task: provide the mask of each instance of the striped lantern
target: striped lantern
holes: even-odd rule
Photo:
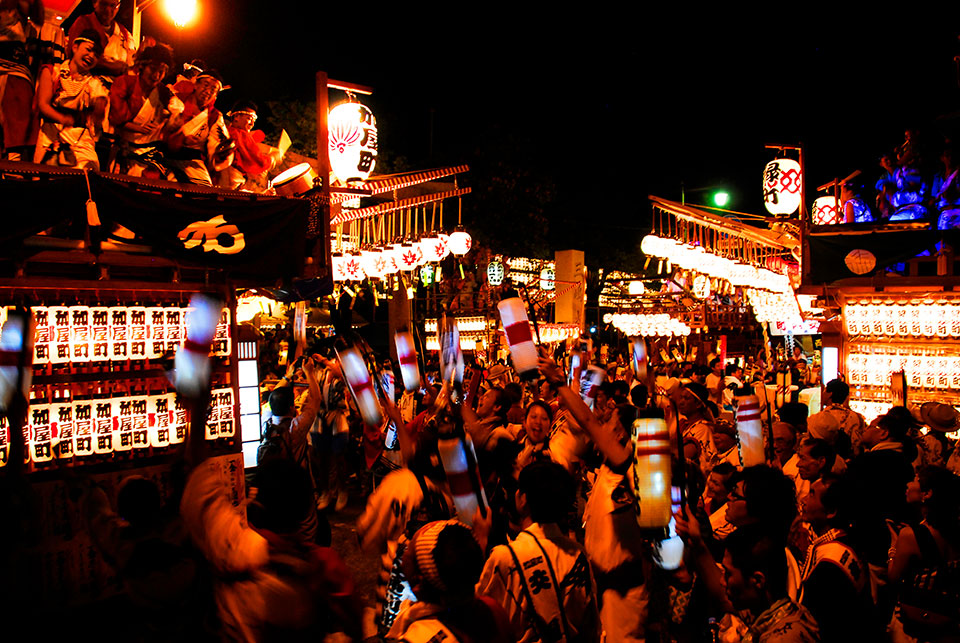
[[[501,300],[498,304],[498,308],[503,326],[507,339],[514,368],[520,376],[536,374],[539,366],[538,362],[539,356],[532,337],[529,320],[522,300],[518,297],[512,297]]]
[[[462,438],[442,438],[437,440],[438,450],[454,503],[460,521],[471,526],[479,505],[476,489],[479,489],[484,505],[488,506],[485,494],[482,487],[476,463],[475,450],[469,436]],[[466,448],[470,450],[472,457],[468,463]]]
[[[438,325],[438,341],[440,348],[440,364],[443,381],[447,382],[454,381],[462,385],[465,367],[463,356],[460,344],[459,331],[456,320],[452,317],[444,316]]]
[[[382,411],[366,364],[357,347],[342,341],[335,347],[336,353],[349,388],[364,421],[370,426],[379,426],[382,420]]]
[[[646,342],[644,338],[640,337],[634,337],[631,342],[632,346],[632,358],[631,363],[635,377],[640,383],[645,383],[647,379],[648,357]]]
[[[395,341],[398,359],[403,383],[406,391],[413,392],[420,388],[420,377],[418,361],[413,336],[411,332],[407,331],[397,331],[395,335]]]
[[[736,416],[741,458],[744,466],[751,466],[765,463],[760,404],[756,395],[749,394],[742,396],[736,396],[737,406]]]
[[[663,528],[668,526],[672,514],[671,501],[671,452],[669,432],[665,420],[661,417],[637,418],[633,424],[634,462],[632,469],[633,473],[633,486],[636,498],[636,515],[638,526],[642,528]]]
[[[590,365],[582,371],[580,384],[581,396],[585,403],[593,410],[594,404],[597,392],[604,380],[606,373],[603,369],[594,365]]]

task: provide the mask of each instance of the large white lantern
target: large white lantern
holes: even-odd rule
[[[471,235],[459,227],[450,235],[449,244],[451,252],[456,256],[461,256],[466,254],[470,250],[472,243]]]
[[[777,215],[790,215],[797,211],[801,203],[802,185],[801,167],[799,163],[791,159],[776,159],[767,164],[763,173],[763,195],[765,207],[770,214]]]
[[[420,240],[420,247],[423,253],[423,257],[426,262],[437,262],[442,259],[445,245],[440,237],[436,235],[424,237]]]
[[[361,103],[347,101],[336,106],[328,114],[328,125],[329,158],[332,170],[341,183],[366,180],[374,168],[378,152],[376,121],[371,110]]]
[[[399,269],[406,271],[412,270],[417,267],[419,254],[418,249],[413,243],[402,243],[395,255]]]
[[[812,220],[814,225],[830,225],[842,223],[842,212],[838,200],[834,195],[818,197],[813,203],[812,212]]]

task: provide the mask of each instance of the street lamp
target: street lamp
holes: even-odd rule
[[[163,4],[167,14],[178,28],[183,28],[194,20],[198,12],[197,0],[164,0]],[[134,8],[132,34],[135,42],[140,43],[142,13],[155,4],[159,0],[136,0]]]

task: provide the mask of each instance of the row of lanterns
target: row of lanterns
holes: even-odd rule
[[[651,234],[642,238],[641,249],[644,254],[664,259],[681,268],[698,272],[716,278],[727,280],[734,286],[779,292],[788,292],[792,290],[788,276],[769,270],[719,256],[699,246],[690,245],[671,238],[659,237]]]
[[[488,284],[495,287],[502,285],[507,272],[507,265],[498,257],[492,260],[488,263],[486,272]],[[555,289],[556,269],[548,266],[541,269],[539,273],[539,285],[541,290],[550,291]]]
[[[438,262],[450,255],[463,256],[471,249],[472,237],[461,228],[448,235],[442,232],[424,237],[417,241],[406,241],[351,253],[333,253],[331,260],[334,281],[361,281],[367,278],[379,278],[402,271],[411,271],[432,262]]]
[[[629,337],[672,336],[686,336],[691,333],[691,329],[688,325],[665,313],[652,314],[630,313],[606,313],[603,318],[604,323],[611,324]]]

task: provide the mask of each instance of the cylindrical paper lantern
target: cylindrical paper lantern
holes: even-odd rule
[[[765,207],[770,214],[779,215],[789,215],[796,211],[800,205],[802,190],[802,180],[800,163],[791,159],[776,159],[767,164],[763,173],[763,194]]]
[[[382,420],[382,411],[374,389],[373,383],[364,360],[357,348],[342,340],[336,348],[337,356],[349,388],[364,421],[371,426],[379,426]]]
[[[743,396],[737,395],[737,408],[736,415],[741,457],[744,466],[751,466],[765,463],[760,404],[757,396],[749,393]],[[750,389],[740,389],[746,392]]]
[[[442,438],[437,440],[437,446],[459,519],[467,525],[472,525],[473,518],[479,506],[477,494],[478,488],[485,506],[488,506],[479,476],[474,448],[469,436],[463,439],[457,438]],[[466,449],[470,449],[472,466],[468,463]]]
[[[459,330],[455,319],[451,317],[443,317],[438,325],[438,342],[440,346],[440,360],[441,372],[444,382],[450,382],[451,379],[459,384],[463,383],[464,365],[462,352],[460,347]]]
[[[812,219],[814,225],[830,225],[842,223],[842,212],[840,209],[838,199],[834,196],[831,195],[827,196],[821,196],[814,200],[812,210]]]
[[[636,516],[638,524],[641,528],[662,528],[668,526],[672,514],[671,497],[671,452],[669,432],[664,418],[638,418],[633,424],[634,459],[633,470],[634,491],[637,499],[636,508]]]
[[[607,373],[603,369],[594,365],[590,365],[582,371],[581,378],[581,396],[584,401],[591,409],[594,408],[594,403],[597,392]]]
[[[175,358],[176,378],[176,388],[179,393],[189,398],[195,397],[203,392],[210,380],[210,349],[223,306],[221,302],[207,296],[198,294],[191,298],[189,311],[186,318],[187,337],[182,346],[177,350]]]
[[[536,373],[538,366],[538,355],[536,346],[533,341],[527,313],[522,300],[518,296],[499,301],[498,308],[509,346],[514,368],[520,376]]]
[[[640,383],[645,383],[647,379],[648,356],[646,343],[644,338],[635,336],[632,340],[632,365],[635,377]]]
[[[398,331],[395,335],[395,340],[398,359],[403,383],[406,391],[411,392],[418,390],[420,387],[420,377],[418,360],[412,333],[408,331]]]

